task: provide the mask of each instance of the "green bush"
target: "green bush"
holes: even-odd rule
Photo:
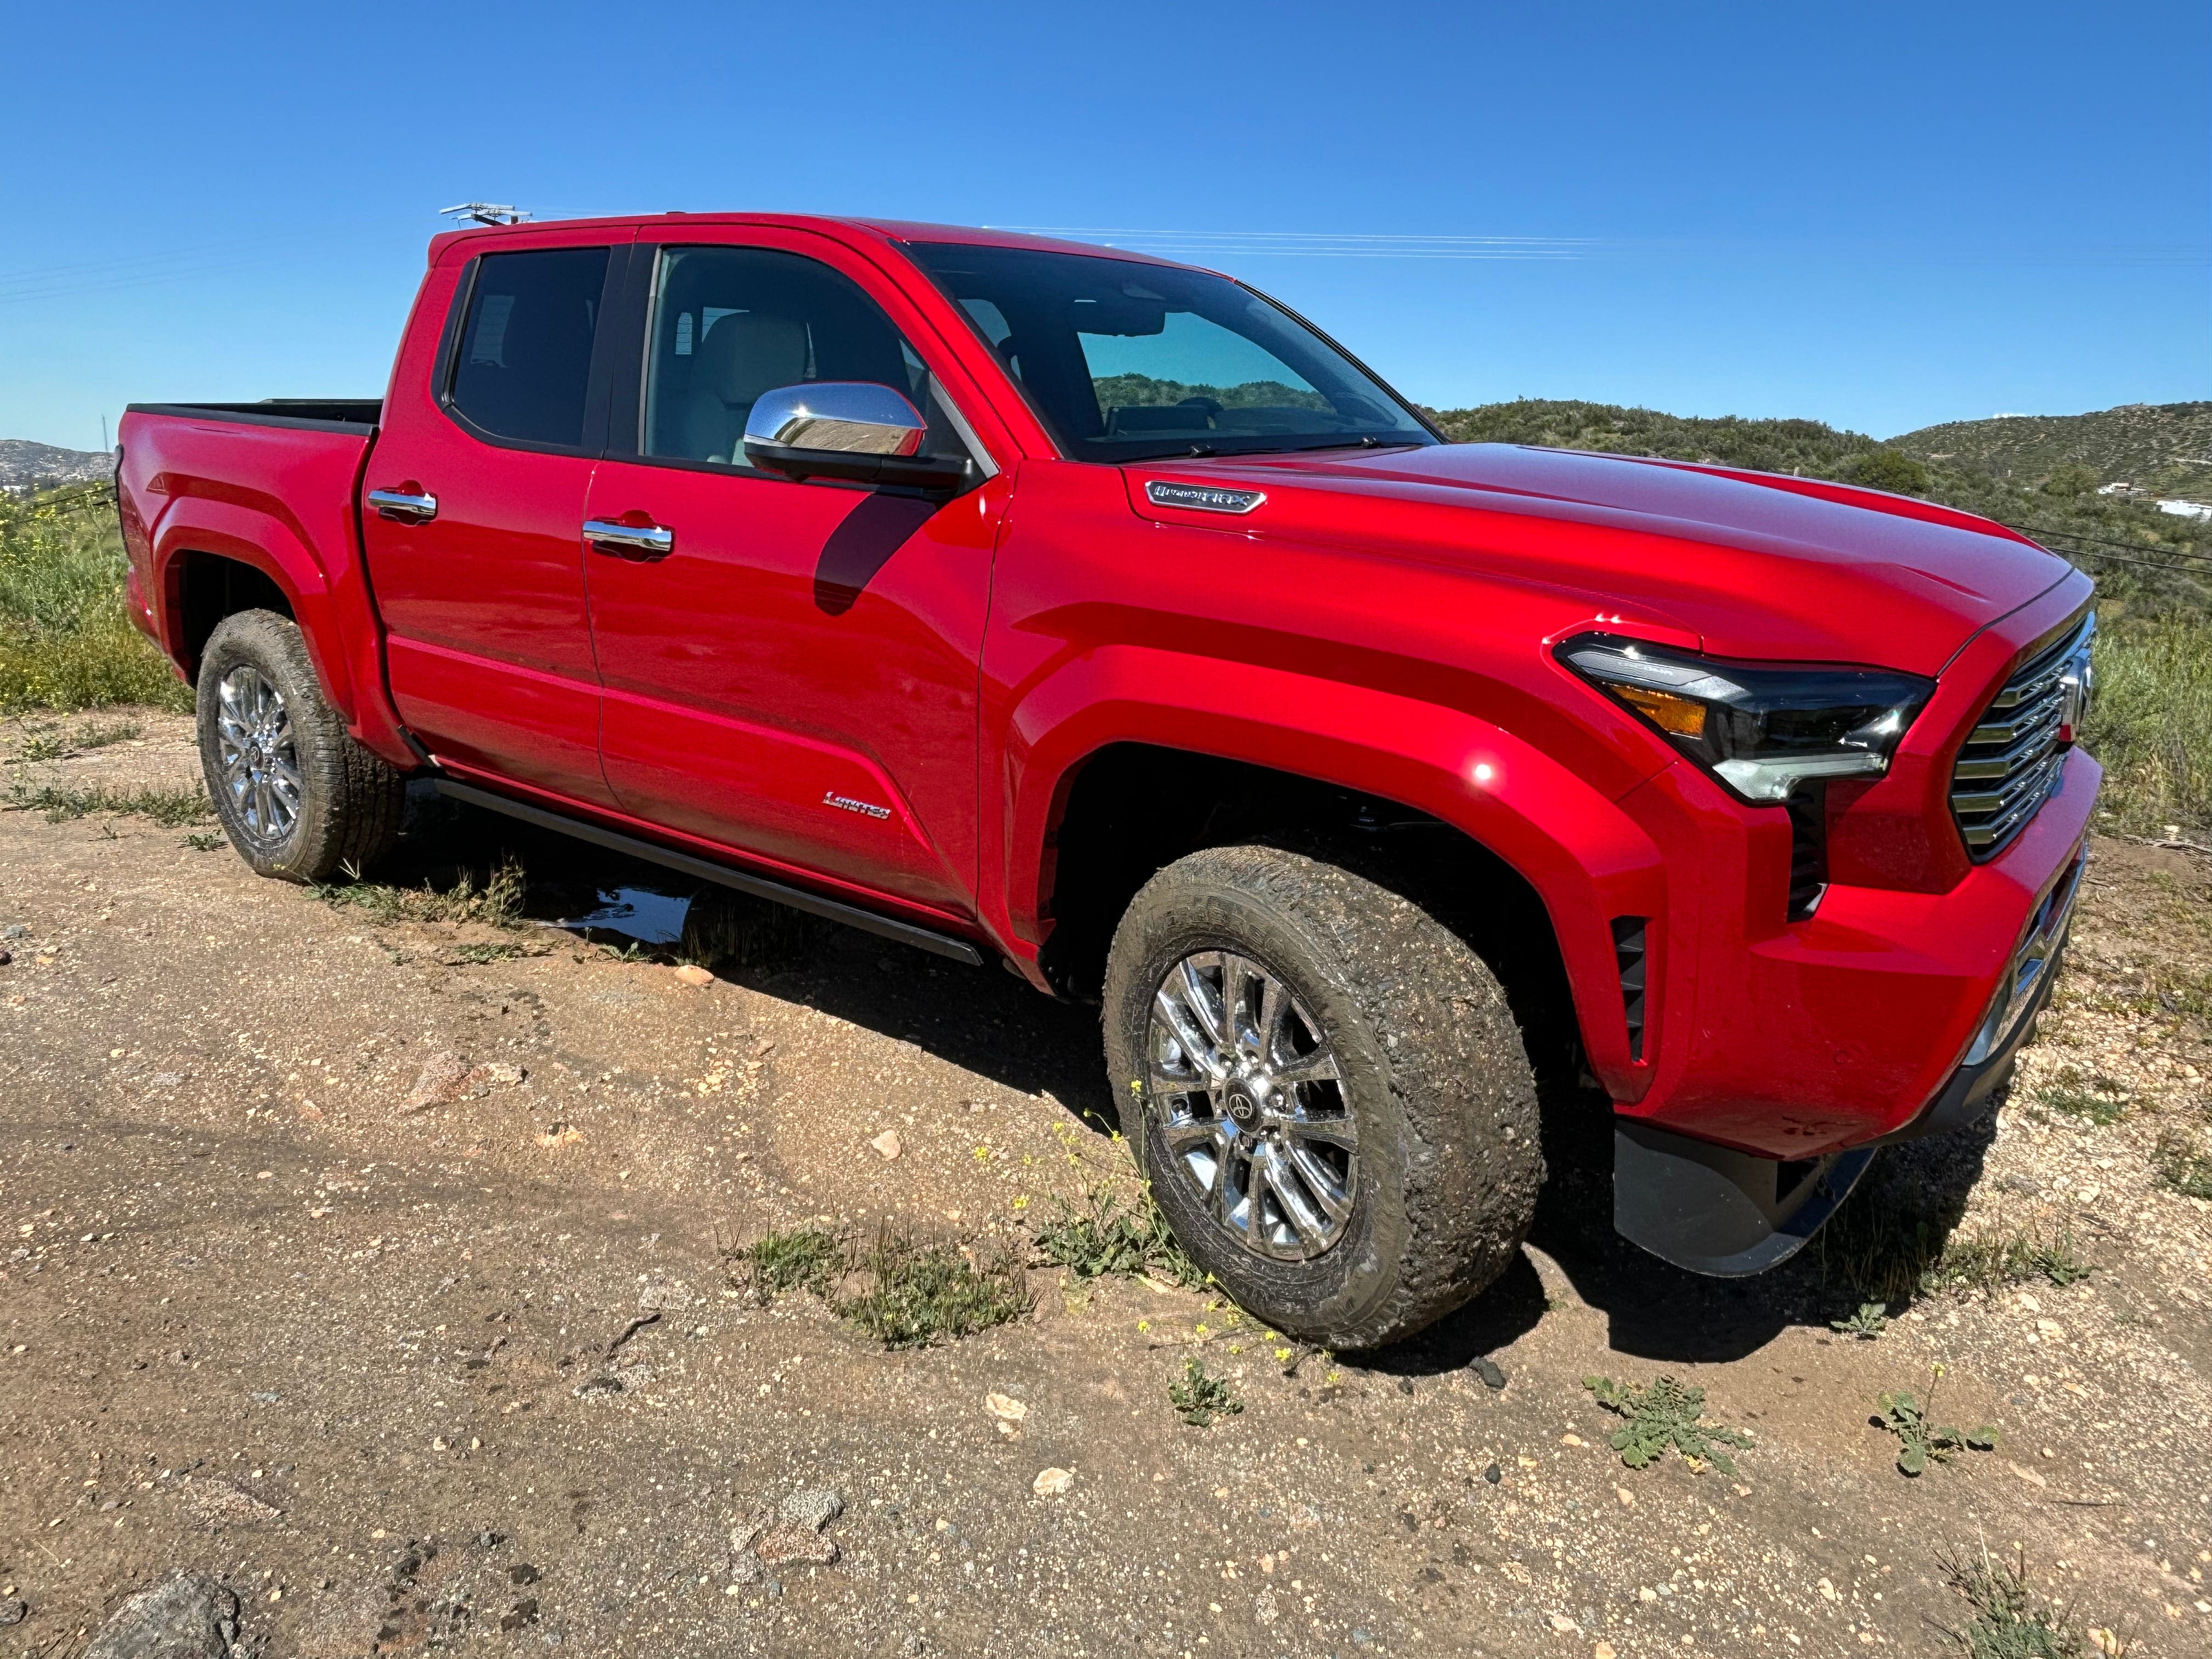
[[[80,485],[24,500],[0,495],[0,711],[39,708],[68,710],[119,703],[150,703],[179,709],[190,708],[190,692],[178,682],[160,652],[131,626],[124,606],[125,558],[111,494],[105,485]]]
[[[2096,699],[2083,741],[2107,770],[2104,801],[2125,831],[2157,836],[2170,823],[2199,833],[2212,826],[2212,616],[2180,612],[2106,631],[2095,649]]]
[[[1900,452],[1883,447],[1860,456],[1849,469],[1850,481],[1863,487],[1901,495],[1919,495],[1926,494],[1931,480],[1928,469],[1923,463]]]

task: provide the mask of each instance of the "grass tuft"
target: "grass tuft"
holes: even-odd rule
[[[1181,1378],[1170,1382],[1167,1392],[1170,1403],[1185,1425],[1205,1429],[1220,1418],[1239,1414],[1245,1409],[1227,1380],[1209,1374],[1198,1357],[1187,1357]]]
[[[1671,1447],[1695,1468],[1708,1464],[1731,1476],[1738,1472],[1726,1449],[1748,1449],[1753,1443],[1745,1433],[1706,1423],[1702,1413],[1705,1392],[1664,1376],[1647,1387],[1618,1383],[1607,1377],[1591,1376],[1583,1381],[1601,1407],[1627,1419],[1626,1425],[1613,1433],[1608,1443],[1628,1468],[1643,1469]]]
[[[879,1229],[870,1249],[850,1261],[848,1273],[863,1282],[858,1292],[830,1298],[837,1313],[890,1349],[915,1348],[963,1338],[1024,1316],[1031,1306],[1019,1253],[1010,1245],[979,1260],[951,1241],[923,1240],[885,1227]]]
[[[736,1285],[756,1300],[766,1303],[776,1296],[803,1289],[827,1297],[845,1268],[846,1243],[840,1234],[817,1225],[771,1231],[753,1243],[728,1253],[736,1267]]]
[[[1971,1610],[1967,1623],[1943,1632],[1970,1659],[2087,1659],[2093,1650],[2111,1659],[2123,1659],[2127,1645],[2106,1632],[2082,1632],[2064,1608],[2036,1592],[2027,1580],[2024,1550],[2011,1563],[1990,1557],[1985,1547],[1974,1556],[1938,1555],[1948,1586],[1964,1598]]]
[[[2102,1127],[2116,1122],[2125,1115],[2131,1102],[2125,1086],[2100,1074],[2084,1074],[2080,1068],[2070,1065],[2061,1067],[2050,1082],[2037,1089],[2035,1097],[2039,1103],[2055,1111]]]
[[[176,828],[206,820],[213,816],[212,805],[203,791],[143,786],[126,789],[103,785],[82,787],[15,785],[9,789],[5,805],[9,810],[41,811],[48,823],[59,823],[100,812],[145,817],[163,827]]]
[[[480,888],[471,872],[462,871],[451,888],[441,890],[427,881],[421,888],[406,888],[362,879],[349,870],[347,881],[314,884],[312,892],[332,908],[359,908],[380,923],[416,922],[479,923],[509,929],[523,927],[523,906],[527,889],[526,872],[518,860],[505,856]]]
[[[2212,1200],[2212,1158],[2197,1140],[2178,1131],[2167,1130],[2160,1133],[2154,1153],[2154,1164],[2160,1179],[2171,1188],[2186,1197],[2201,1200]]]
[[[1077,1205],[1055,1194],[1050,1197],[1059,1213],[1036,1230],[1035,1242],[1039,1252],[1082,1280],[1111,1275],[1152,1278],[1187,1288],[1200,1288],[1208,1278],[1176,1238],[1147,1188],[1137,1202],[1124,1201],[1109,1182],[1091,1188]]]

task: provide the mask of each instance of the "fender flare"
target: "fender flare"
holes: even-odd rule
[[[1658,846],[1614,803],[1545,753],[1478,715],[1382,690],[1274,668],[1121,644],[1089,653],[1024,690],[1010,712],[1003,766],[1005,915],[998,932],[1033,958],[1046,929],[1040,917],[1050,838],[1075,777],[1090,757],[1113,744],[1133,742],[1249,763],[1382,797],[1451,823],[1523,876],[1543,902],[1557,936],[1592,1068],[1619,1101],[1638,1098],[1650,1085],[1653,1054],[1631,1059],[1611,920],[1620,915],[1651,918],[1650,939],[1663,939],[1667,872]],[[1645,1030],[1657,1031],[1662,963],[1652,962]]]
[[[234,561],[258,570],[273,580],[289,602],[325,695],[349,726],[356,723],[356,702],[344,629],[322,566],[297,529],[276,514],[247,504],[200,495],[176,498],[153,532],[153,562],[161,603],[160,642],[174,664],[196,673],[197,666],[185,641],[184,581],[187,555],[200,554]]]

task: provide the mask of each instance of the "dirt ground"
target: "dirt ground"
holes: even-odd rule
[[[251,876],[226,848],[137,816],[0,811],[0,1654],[71,1656],[125,1595],[184,1569],[220,1575],[245,1601],[240,1645],[272,1656],[555,1649],[598,1655],[1735,1656],[1940,1651],[1971,1609],[1944,1580],[1948,1557],[2021,1559],[2033,1585],[2146,1656],[2212,1652],[2210,1206],[2160,1182],[2158,1137],[2206,1128],[2212,881],[2189,854],[2100,842],[2062,991],[1996,1125],[1887,1155],[1855,1203],[1869,1237],[1924,1222],[1936,1242],[2066,1238],[2093,1271],[1925,1294],[1869,1340],[1838,1333],[1866,1274],[1818,1247],[1766,1279],[1728,1285],[1674,1273],[1614,1239],[1604,1224],[1603,1113],[1547,1132],[1558,1177],[1522,1267],[1421,1341],[1362,1361],[1292,1354],[1205,1294],[1033,1266],[1034,1316],[949,1346],[888,1353],[805,1291],[759,1306],[733,1285],[725,1248],[817,1218],[864,1232],[890,1220],[989,1249],[1115,1169],[1094,1014],[1048,1003],[1016,981],[840,930],[793,959],[697,986],[649,952],[618,953],[546,924],[642,872],[503,821],[445,809],[410,832],[411,869],[517,854],[530,875],[526,927],[400,921]],[[1707,1390],[1707,1417],[1753,1436],[1733,1477],[1674,1457],[1627,1469],[1583,1378],[1666,1376]],[[185,724],[149,714],[138,738],[0,772],[0,787],[194,782]],[[841,1495],[834,1563],[750,1568],[731,1538],[761,1506],[823,1488]],[[1939,1363],[1938,1417],[2002,1435],[1909,1480],[1875,1413],[1883,1390],[1925,1391]],[[1166,1389],[1196,1351],[1244,1407],[1201,1430],[1178,1420]],[[434,1055],[467,1067],[429,1107],[404,1109]]]

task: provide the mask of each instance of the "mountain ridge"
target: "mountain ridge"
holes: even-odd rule
[[[102,452],[81,452],[23,440],[0,439],[0,488],[21,491],[106,478],[112,473],[113,457]]]

